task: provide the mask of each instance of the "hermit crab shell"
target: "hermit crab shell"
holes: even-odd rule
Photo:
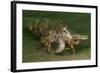
[[[59,47],[53,52],[55,53],[59,53],[63,51],[65,47],[65,42],[61,39],[59,39],[58,44],[59,42]]]

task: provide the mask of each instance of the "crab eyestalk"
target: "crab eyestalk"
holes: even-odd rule
[[[81,35],[75,38],[78,40],[87,40],[88,38],[89,37],[85,35]]]

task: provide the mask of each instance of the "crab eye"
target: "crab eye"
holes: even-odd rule
[[[64,32],[66,32],[65,30]]]
[[[76,39],[73,41],[78,41]]]

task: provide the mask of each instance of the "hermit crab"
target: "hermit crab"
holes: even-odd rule
[[[36,36],[40,37],[40,42],[46,47],[48,52],[51,53],[61,53],[65,48],[65,47],[67,43],[70,47],[69,47],[72,51],[73,55],[75,52],[75,47],[73,46],[78,45],[79,45],[80,42],[84,40],[87,40],[88,38],[89,37],[85,35],[75,34],[73,35],[68,29],[68,28],[62,20],[60,19],[52,21],[51,21],[48,19],[38,19],[32,23],[29,27],[29,30],[33,32],[33,34],[38,35]]]

